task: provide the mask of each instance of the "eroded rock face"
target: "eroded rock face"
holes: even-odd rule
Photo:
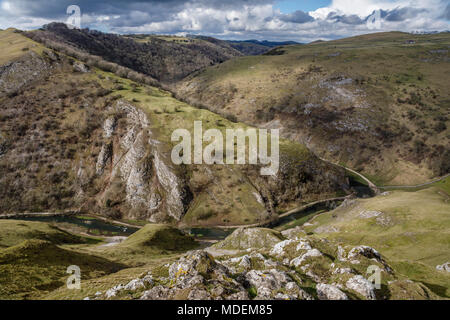
[[[117,123],[117,121],[115,117],[111,116],[105,120],[103,127],[104,133],[104,137],[107,138],[111,138],[115,130]]]
[[[100,176],[101,175],[102,175],[107,164],[111,159],[113,150],[112,149],[112,144],[110,143],[104,143],[99,154],[96,166],[96,174]]]
[[[182,178],[180,179],[179,174],[171,166],[170,162],[160,150],[160,142],[153,138],[148,118],[144,112],[126,101],[120,100],[110,108],[110,112],[121,114],[126,117],[126,126],[120,138],[117,132],[117,119],[113,116],[108,117],[103,124],[103,136],[105,140],[99,155],[96,168],[96,174],[110,183],[118,179],[123,182],[126,202],[128,206],[134,209],[130,214],[129,210],[123,212],[134,218],[145,219],[156,223],[171,220],[178,221],[182,218],[186,211],[190,193]],[[105,169],[111,161],[110,176],[105,175]]]
[[[49,73],[52,67],[52,65],[47,61],[31,50],[30,52],[25,55],[16,61],[12,62],[0,67],[0,94],[11,94],[18,91],[27,85]]]
[[[186,191],[186,187],[181,186],[181,182],[177,175],[172,171],[168,165],[168,160],[164,161],[162,155],[157,152],[154,152],[154,162],[156,174],[160,183],[164,189],[166,193],[166,203],[169,216],[173,217],[177,222],[181,219],[186,209],[183,202],[188,196]]]

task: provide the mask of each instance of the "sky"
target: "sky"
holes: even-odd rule
[[[45,24],[55,21],[74,23],[77,14],[67,15],[67,8],[71,5],[77,5],[80,9],[80,27],[100,30],[105,32],[120,33],[185,34],[199,34],[213,36],[221,39],[240,40],[251,39],[279,41],[288,40],[307,42],[318,40],[328,40],[369,33],[387,31],[422,32],[450,30],[450,0],[189,0],[114,0],[110,1],[78,0],[0,0],[0,28],[5,29],[11,27],[25,30],[38,28]]]

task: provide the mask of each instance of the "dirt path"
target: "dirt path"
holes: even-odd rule
[[[330,161],[322,158],[320,158],[321,160],[339,167],[343,168],[348,171],[358,176],[365,181],[368,185],[377,195],[380,194],[380,190],[389,190],[405,188],[410,189],[418,188],[427,186],[441,181],[449,177],[450,175],[450,174],[445,175],[432,181],[416,185],[393,186],[378,186],[376,185],[366,177],[360,173],[354,170],[339,164]]]
[[[432,181],[413,186],[386,186],[378,187],[381,189],[388,190],[392,189],[405,188],[411,189],[424,187],[441,181],[449,177],[450,177],[450,174],[448,174],[444,176],[436,179]]]

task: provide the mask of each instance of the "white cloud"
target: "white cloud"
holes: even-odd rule
[[[320,39],[331,39],[371,32],[396,30],[403,31],[422,30],[426,31],[450,29],[448,20],[442,18],[448,4],[448,0],[398,0],[333,0],[330,6],[307,13],[299,11],[283,15],[274,5],[274,0],[231,0],[227,1],[211,0],[197,0],[193,1],[173,0],[169,2],[156,0],[119,0],[108,2],[80,0],[83,14],[82,27],[91,27],[121,33],[191,33],[209,35],[223,38],[240,39],[294,40],[305,42]],[[0,27],[13,26],[24,29],[34,28],[54,20],[66,21],[65,11],[54,6],[66,5],[67,0],[48,0],[46,4],[53,18],[38,17],[46,14],[42,9],[43,1],[18,0],[1,2]],[[384,14],[380,30],[369,30],[364,21],[373,11],[381,9]]]

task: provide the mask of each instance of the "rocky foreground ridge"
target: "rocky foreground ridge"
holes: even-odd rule
[[[405,278],[392,269],[389,264],[376,249],[366,246],[341,246],[326,240],[309,237],[300,231],[294,229],[283,234],[267,229],[238,229],[224,241],[219,243],[208,249],[189,252],[174,262],[158,267],[127,283],[120,284],[104,292],[99,292],[94,296],[85,299],[126,299],[161,300],[174,299],[207,300],[213,299],[240,300],[254,299],[261,300],[345,300],[362,299],[367,300],[390,299],[432,299],[436,296],[424,285]],[[373,270],[379,270],[380,285],[374,284],[372,274]],[[248,246],[246,250],[241,247],[241,243]]]

